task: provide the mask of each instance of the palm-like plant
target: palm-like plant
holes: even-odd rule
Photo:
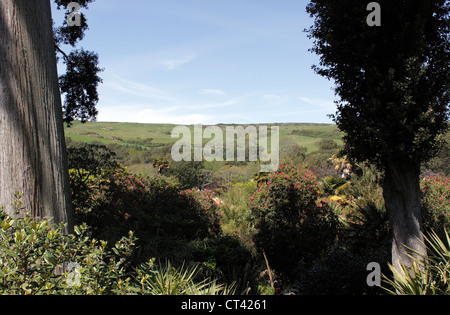
[[[222,284],[218,284],[216,280],[211,281],[208,279],[198,282],[194,281],[198,271],[197,266],[192,267],[182,266],[178,268],[173,267],[170,262],[168,262],[154,271],[152,275],[148,275],[142,279],[141,284],[150,295],[230,295],[234,294],[234,285],[228,286]]]
[[[378,208],[374,202],[366,200],[362,200],[360,203],[355,205],[353,213],[347,215],[347,219],[344,223],[344,230],[348,236],[350,234],[353,245],[360,249],[370,247],[375,248],[384,243],[390,238],[389,223],[388,215],[384,208]]]
[[[393,280],[384,275],[385,283],[393,289],[383,288],[391,294],[402,295],[450,295],[450,238],[447,230],[446,233],[446,244],[433,232],[430,236],[425,238],[429,255],[426,257],[421,256],[415,260],[410,269],[402,265],[399,271],[392,266],[389,266],[393,274]]]
[[[321,183],[322,193],[325,195],[334,195],[338,196],[348,187],[349,183],[345,178],[339,177],[331,176],[333,177],[327,177],[323,179]]]

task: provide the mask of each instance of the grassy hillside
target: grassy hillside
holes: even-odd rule
[[[164,124],[148,124],[126,123],[96,122],[90,122],[83,124],[79,122],[75,122],[70,128],[65,128],[66,137],[68,137],[75,141],[89,142],[96,141],[106,144],[115,143],[123,145],[137,145],[144,149],[148,149],[156,147],[161,147],[166,145],[175,143],[178,139],[172,139],[171,134],[176,125]],[[318,150],[317,143],[323,139],[333,139],[338,145],[342,145],[342,135],[335,125],[321,124],[293,124],[277,124],[280,128],[280,140],[288,137],[292,139],[299,145],[307,148],[309,154]],[[191,130],[194,126],[190,126]]]

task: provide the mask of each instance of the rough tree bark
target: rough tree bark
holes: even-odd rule
[[[56,59],[52,25],[50,0],[1,0],[0,5],[0,203],[9,214],[16,214],[13,204],[15,192],[23,193],[24,208],[36,218],[53,218],[54,222],[67,224],[67,231],[72,230],[72,217],[69,182],[63,124],[63,117],[56,64]]]
[[[410,256],[420,258],[419,253],[425,257],[427,253],[424,244],[422,229],[420,194],[420,182],[419,178],[420,172],[420,166],[413,162],[401,161],[391,161],[387,163],[385,171],[385,177],[383,187],[383,193],[385,202],[385,206],[389,214],[393,235],[392,258],[392,265],[399,271],[401,263],[409,268],[412,262]]]

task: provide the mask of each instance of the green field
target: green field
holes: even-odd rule
[[[96,141],[105,144],[115,143],[123,145],[134,146],[139,146],[143,149],[149,149],[175,143],[179,139],[172,139],[171,134],[176,125],[166,124],[148,124],[126,123],[102,122],[88,122],[84,124],[77,121],[69,128],[65,127],[65,135],[74,141],[89,142]],[[318,142],[323,139],[333,139],[338,145],[342,145],[342,135],[339,131],[336,125],[326,124],[291,124],[273,124],[280,127],[280,141],[288,137],[292,139],[299,145],[308,148],[308,154],[318,150]],[[194,126],[189,126],[192,131]]]

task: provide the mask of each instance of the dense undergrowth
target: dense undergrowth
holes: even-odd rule
[[[372,262],[379,263],[387,279],[385,287],[393,292],[402,292],[394,285],[422,279],[419,285],[428,286],[426,290],[403,289],[403,294],[418,292],[448,294],[448,254],[445,250],[446,233],[450,228],[450,186],[448,177],[429,176],[421,181],[423,219],[426,236],[436,242],[429,242],[431,259],[418,270],[428,270],[427,278],[406,278],[392,272],[389,265],[390,257],[391,235],[380,184],[382,177],[371,165],[362,164],[353,167],[351,178],[343,178],[334,168],[332,160],[327,160],[326,164],[309,162],[310,168],[295,159],[283,162],[275,173],[249,175],[249,165],[232,165],[215,167],[215,189],[200,189],[183,184],[176,172],[144,177],[131,172],[111,159],[112,155],[106,152],[101,159],[92,155],[99,163],[87,160],[71,164],[72,197],[76,227],[72,235],[65,235],[63,226],[56,227],[47,220],[35,220],[30,217],[14,218],[1,211],[0,244],[0,293],[7,294],[333,294],[387,294],[387,290],[367,285],[367,265]],[[182,171],[190,165],[179,165],[177,169]],[[415,283],[404,288],[417,288],[419,284]],[[184,183],[196,182],[192,177]]]

